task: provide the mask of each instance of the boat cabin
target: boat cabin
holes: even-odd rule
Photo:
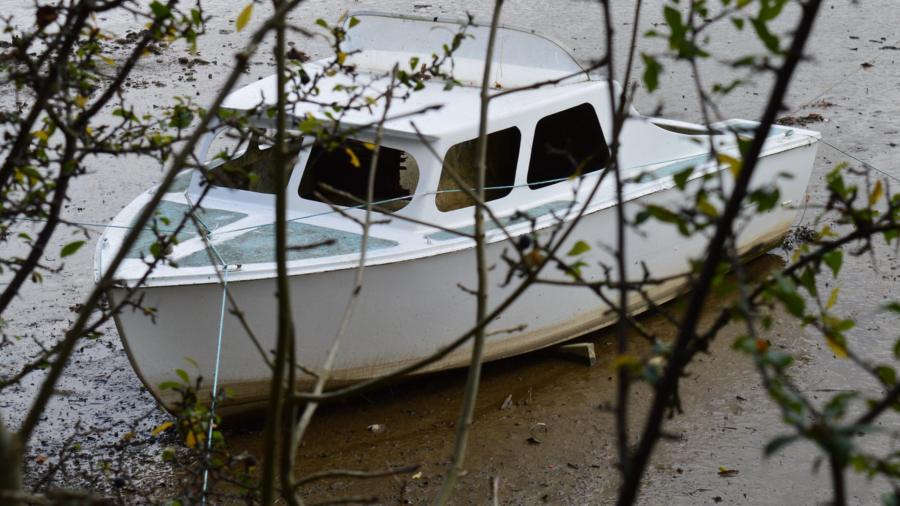
[[[498,34],[498,47],[492,88],[495,92],[566,76],[566,83],[518,92],[493,98],[489,110],[488,156],[485,198],[500,212],[557,198],[561,187],[574,176],[585,176],[601,170],[609,155],[606,134],[611,131],[607,82],[588,75],[569,54],[547,38],[505,27]],[[472,201],[462,189],[476,188],[476,147],[479,124],[480,88],[476,85],[483,70],[483,41],[487,36],[487,27],[474,26],[474,39],[465,39],[453,60],[454,77],[463,84],[446,91],[444,82],[427,82],[424,88],[394,101],[387,114],[374,185],[374,200],[380,208],[421,219],[452,225],[472,220]],[[339,145],[326,146],[297,134],[288,192],[291,196],[291,212],[316,213],[332,211],[331,204],[345,207],[353,214],[365,200],[376,127],[384,112],[383,102],[370,109],[347,111],[340,122],[345,130],[359,130]],[[359,24],[349,31],[349,63],[360,70],[355,82],[371,89],[373,94],[390,86],[386,74],[395,63],[430,57],[429,47],[438,51],[461,26],[455,21],[427,21],[370,14],[356,14]],[[251,176],[229,181],[227,177],[219,178],[209,196],[263,203],[274,195],[267,153],[251,140],[248,148],[227,148],[227,152],[244,152],[225,163],[251,170]],[[353,78],[337,75],[323,79],[314,103],[297,103],[292,113],[297,122],[310,115],[323,118],[321,103],[346,103]],[[224,104],[227,109],[246,110],[275,102],[275,75],[235,91]],[[234,134],[224,128],[200,147],[200,158],[213,161]],[[403,33],[409,36],[392,41],[382,38],[381,34]],[[406,48],[420,34],[417,53]],[[197,176],[191,189],[200,191],[201,178]],[[394,226],[423,227],[398,220]],[[534,53],[544,53],[553,56],[535,60]],[[259,119],[259,126],[271,125],[268,119]],[[514,54],[504,48],[520,48]]]
[[[362,235],[357,222],[362,220],[377,124],[385,119],[374,184],[375,209],[397,215],[389,220],[378,218],[370,231],[368,261],[379,263],[468,247],[473,222],[472,201],[465,191],[476,187],[476,148],[479,125],[480,93],[488,26],[470,25],[452,61],[453,77],[459,84],[448,90],[445,82],[426,81],[423,88],[395,97],[386,112],[384,100],[368,105],[366,97],[381,94],[390,86],[389,73],[394,66],[429,60],[462,29],[459,21],[359,13],[343,48],[356,75],[336,74],[320,78],[314,100],[296,100],[291,109],[290,161],[292,168],[287,186],[289,235],[297,245],[288,255],[296,272],[348,267],[357,264]],[[580,205],[598,209],[615,204],[615,195],[611,177],[594,193],[593,185],[608,160],[612,112],[607,79],[587,73],[561,45],[529,31],[503,27],[498,30],[492,71],[487,143],[486,198],[493,214],[503,221],[513,235],[526,233],[532,225],[522,218],[525,214],[542,227]],[[213,279],[215,262],[238,266],[246,276],[267,276],[273,269],[274,202],[277,189],[273,184],[270,147],[261,139],[239,135],[224,126],[207,135],[195,154],[209,169],[213,184],[197,171],[186,172],[164,200],[157,214],[176,223],[205,192],[200,219],[206,232],[183,232],[171,256],[177,265],[158,267],[150,282],[188,278],[195,267],[199,282]],[[720,167],[709,155],[711,142],[721,152],[736,152],[734,129],[754,127],[736,120],[721,125],[733,132],[718,134],[688,123],[642,117],[632,109],[620,137],[619,164],[628,183],[626,198],[635,198],[672,185],[671,175],[694,166],[693,178]],[[276,103],[275,75],[234,91],[222,105],[226,111],[256,111]],[[310,116],[328,121],[338,116],[346,139],[330,145],[300,134],[297,126]],[[131,252],[133,268],[123,268],[123,278],[139,278],[156,235],[148,230]],[[115,221],[126,227],[149,197],[137,198]],[[251,117],[256,129],[271,129],[274,123],[263,113]],[[329,108],[321,104],[346,104],[350,96],[366,107]],[[305,64],[309,75],[328,64],[324,60]],[[488,241],[504,239],[492,224],[488,222]],[[107,247],[121,239],[112,231],[106,236]],[[786,128],[772,128],[773,135],[790,135]],[[212,257],[206,241],[214,245],[218,259]]]

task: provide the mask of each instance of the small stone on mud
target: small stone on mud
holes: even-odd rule
[[[505,399],[501,405],[500,409],[503,410],[507,410],[511,409],[513,405],[512,396],[510,393]]]
[[[367,427],[367,431],[368,430],[374,434],[380,434],[386,431],[386,426],[383,424],[372,424]]]

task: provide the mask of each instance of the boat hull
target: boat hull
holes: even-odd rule
[[[456,251],[366,267],[364,284],[339,350],[329,384],[347,383],[387,374],[431,355],[470,330],[476,317],[475,297],[461,287],[476,287],[475,251],[470,247]],[[175,392],[158,388],[162,382],[176,380],[176,367],[203,376],[201,398],[207,396],[214,370],[217,335],[222,301],[222,285],[208,284],[145,287],[137,292],[144,306],[155,308],[155,319],[127,308],[115,317],[118,329],[132,365],[147,387],[168,410],[178,399]],[[588,289],[539,284],[530,287],[489,326],[484,360],[494,360],[546,347],[603,327],[616,320],[613,311]],[[314,370],[323,363],[351,298],[355,269],[292,275],[290,283],[298,363]],[[738,237],[739,252],[745,254],[765,250],[780,240],[791,226],[803,201],[815,154],[815,143],[762,157],[754,181],[775,182],[780,172],[793,173],[794,178],[777,180],[782,205],[749,221]],[[224,317],[219,385],[231,390],[232,396],[220,405],[221,414],[230,415],[262,408],[269,393],[270,369],[237,317],[229,312]],[[707,242],[700,237],[684,238],[674,226],[651,220],[626,233],[629,278],[641,279],[644,264],[656,278],[685,273],[689,259],[701,257]],[[242,311],[262,350],[274,350],[278,319],[274,278],[229,282],[228,291]],[[579,239],[593,246],[583,257],[585,278],[601,279],[600,261],[612,266],[612,259],[597,243],[615,246],[616,207],[606,207],[585,215],[560,251],[566,252]],[[487,257],[490,265],[489,308],[495,308],[515,290],[521,280],[515,276],[507,285],[503,251],[511,253],[511,245],[504,239],[487,245]],[[632,217],[647,204],[673,208],[684,203],[684,194],[673,185],[625,202],[625,213]],[[418,373],[467,366],[471,349],[468,343]],[[664,303],[690,287],[677,280],[652,287],[647,295],[655,303]],[[645,309],[645,301],[636,297],[630,300],[630,312],[637,313]],[[117,287],[108,293],[113,302],[121,301],[125,290]],[[550,278],[566,279],[561,271],[551,268],[544,273]]]

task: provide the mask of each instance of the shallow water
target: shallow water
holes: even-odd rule
[[[459,504],[486,502],[492,477],[498,477],[500,497],[504,503],[606,503],[615,495],[614,442],[610,415],[597,407],[612,400],[615,384],[610,379],[611,334],[592,335],[599,345],[600,362],[592,368],[543,352],[486,365]],[[728,348],[739,329],[729,328],[712,351],[694,364],[683,389],[684,412],[667,427],[680,438],[662,445],[647,476],[642,504],[816,504],[829,498],[827,475],[811,473],[814,448],[796,445],[765,461],[759,448],[783,430],[776,410],[766,397],[749,362]],[[801,66],[787,102],[790,113],[821,113],[827,121],[809,126],[822,131],[826,141],[895,176],[900,176],[897,164],[900,98],[900,52],[885,47],[900,47],[892,0],[865,1],[856,6],[835,0],[827,2],[810,45],[812,60]],[[401,477],[362,482],[332,481],[309,488],[311,497],[377,494],[382,500],[420,502],[434,493],[449,455],[464,373],[456,371],[402,383],[352,401],[322,409],[299,455],[300,472],[336,466],[369,469],[412,463],[421,463],[421,478]],[[110,326],[102,339],[82,345],[33,441],[30,456],[53,455],[78,421],[107,431],[84,439],[85,454],[96,454],[136,424],[142,434],[166,418],[138,382]],[[234,2],[204,1],[205,8],[214,16],[200,54],[210,64],[184,65],[177,60],[185,54],[177,47],[145,60],[126,90],[146,111],[180,93],[207,103],[244,36],[234,33],[230,23],[238,10]],[[898,321],[876,310],[881,302],[898,297],[898,255],[881,247],[874,270],[868,257],[845,257],[839,309],[861,321],[850,337],[851,343],[875,360],[889,361]],[[87,246],[65,261],[64,269],[38,286],[28,286],[7,314],[7,333],[49,340],[59,335],[75,315],[67,309],[82,298],[92,283],[92,248]],[[105,160],[76,184],[66,215],[80,221],[105,222],[136,195],[160,179],[160,169],[140,160]],[[848,387],[877,391],[875,384],[844,361],[835,360],[816,334],[778,316],[768,339],[796,350],[798,363],[793,370],[799,384],[822,399]],[[565,1],[551,8],[534,2],[509,1],[503,21],[540,30],[568,44],[585,61],[599,53],[601,17],[597,4]],[[368,8],[412,13],[460,15],[467,9],[484,16],[489,2],[424,2],[392,1],[332,2],[309,1],[293,21],[309,27],[317,16],[334,20],[343,10]],[[694,121],[701,119],[690,89],[688,69],[670,64],[656,95],[638,94],[636,107],[650,113],[661,101],[663,116]],[[757,118],[770,83],[757,75],[755,83],[722,101],[725,117]],[[0,393],[0,413],[15,427],[43,375],[38,371],[19,386]],[[125,468],[152,477],[144,482],[159,486],[170,478],[159,462],[159,444],[137,451]],[[823,174],[839,161],[853,161],[822,144],[809,189],[811,203],[821,202],[824,190]],[[1,349],[0,374],[14,370],[37,348],[27,339]],[[853,479],[849,485],[853,504],[872,504],[886,488],[884,483]],[[631,5],[616,5],[617,63],[622,65]],[[237,448],[258,449],[259,433],[242,429],[229,434]],[[721,50],[750,48],[752,34],[724,37],[716,46]],[[296,45],[314,57],[325,51],[322,41],[297,39]],[[271,73],[269,61],[260,58],[245,78],[246,82]],[[540,445],[527,442],[532,425],[545,422],[549,430]],[[703,71],[725,83],[735,76],[730,70],[708,64]],[[778,267],[778,260],[769,256],[751,265],[760,275]],[[102,19],[114,31],[124,36],[131,19]],[[648,29],[659,19],[654,6],[641,21]],[[717,473],[719,465],[740,471],[737,476],[722,479]],[[25,15],[23,3],[5,2],[12,14]],[[892,442],[866,435],[874,448],[887,448]],[[73,232],[60,234],[53,252],[72,239]],[[9,243],[2,255],[20,254],[22,247]],[[387,430],[376,435],[366,429],[371,424],[384,424]],[[636,392],[635,405],[644,406],[646,393]],[[514,405],[506,411],[499,408],[510,394]],[[662,328],[662,320],[649,317],[646,323]],[[11,103],[13,94],[0,94],[1,103]],[[885,420],[886,427],[897,428],[896,418]],[[801,218],[807,223],[813,218],[811,210]],[[32,464],[36,474],[47,464]]]

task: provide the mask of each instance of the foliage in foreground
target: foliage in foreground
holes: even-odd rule
[[[663,69],[674,64],[691,66],[706,126],[720,120],[717,101],[761,75],[772,75],[774,84],[756,132],[731,132],[742,146],[740,159],[711,152],[730,171],[735,187],[727,188],[714,176],[688,186],[692,168],[675,175],[674,182],[684,193],[685,206],[674,209],[648,206],[631,221],[621,217],[618,231],[656,221],[676,227],[683,236],[708,240],[707,253],[685,277],[693,289],[671,335],[654,335],[626,314],[626,294],[642,295],[659,279],[622,280],[627,249],[622,243],[603,245],[613,253],[605,280],[585,282],[578,258],[596,245],[587,237],[564,255],[559,248],[573,227],[562,222],[546,242],[535,237],[511,244],[507,268],[522,287],[543,282],[541,271],[549,265],[564,269],[572,277],[572,290],[589,287],[620,315],[617,366],[617,463],[621,476],[619,504],[632,504],[657,444],[665,435],[665,417],[680,410],[678,386],[696,355],[704,353],[725,325],[737,322],[747,329],[733,346],[746,353],[758,369],[762,383],[780,409],[787,433],[766,445],[766,455],[800,440],[814,442],[831,471],[835,504],[846,504],[845,476],[848,470],[885,479],[896,490],[900,468],[896,453],[874,453],[859,444],[859,435],[875,432],[875,423],[889,411],[900,411],[896,363],[873,363],[851,345],[855,321],[841,312],[838,288],[825,289],[825,283],[841,273],[846,255],[878,255],[885,247],[900,244],[900,196],[891,194],[889,182],[841,164],[827,173],[827,200],[816,205],[810,241],[799,244],[784,269],[765,281],[745,279],[734,240],[746,218],[772,210],[780,201],[775,185],[750,186],[768,129],[773,125],[821,5],[819,0],[697,0],[664,4],[662,24],[644,36],[663,39],[668,48],[658,55],[629,48],[627,83],[638,56],[644,65],[643,84],[650,93],[664,85]],[[62,213],[72,182],[94,164],[125,155],[148,157],[168,167],[159,193],[135,223],[135,230],[150,227],[157,235],[148,264],[162,263],[188,220],[172,224],[154,218],[153,206],[183,168],[206,169],[189,154],[214,117],[234,127],[244,135],[261,135],[277,149],[283,149],[288,126],[337,149],[350,133],[340,127],[346,112],[401,98],[434,78],[455,84],[445,67],[465,36],[465,25],[448,43],[443,54],[394,69],[388,91],[347,87],[345,103],[324,106],[331,122],[308,118],[288,124],[284,113],[293,101],[314,101],[322,74],[355,73],[339,43],[356,21],[334,24],[318,22],[334,53],[332,64],[312,76],[302,60],[275,44],[282,91],[289,85],[302,91],[290,100],[282,92],[277,106],[253,111],[278,120],[273,132],[256,130],[243,118],[218,109],[262,39],[272,33],[283,43],[286,14],[300,3],[282,1],[248,38],[216,99],[204,109],[183,97],[153,116],[136,112],[121,89],[143,56],[180,41],[195,49],[206,19],[200,3],[185,8],[178,2],[152,2],[143,10],[126,1],[81,1],[37,7],[33,25],[22,31],[5,21],[12,45],[0,64],[0,85],[15,92],[17,100],[0,114],[5,140],[0,168],[0,241],[25,246],[26,255],[0,258],[0,269],[11,279],[0,291],[0,319],[26,282],[39,282],[58,267],[44,263],[47,246],[69,226]],[[204,480],[212,479],[210,498],[268,502],[275,497],[299,503],[299,487],[329,473],[294,478],[291,452],[300,441],[316,405],[376,386],[377,382],[338,392],[293,393],[295,357],[291,357],[289,314],[287,320],[280,333],[278,352],[270,357],[276,379],[267,443],[262,473],[254,456],[232,454],[205,399],[198,397],[201,383],[181,370],[167,387],[182,398],[174,418],[143,434],[128,430],[113,449],[122,454],[143,441],[165,441],[160,457],[181,477],[172,501],[195,502],[202,497]],[[48,371],[19,428],[0,427],[0,458],[19,463],[77,342],[96,335],[114,313],[129,308],[155,314],[139,300],[127,299],[115,307],[103,306],[103,290],[115,282],[109,275],[100,280],[64,337],[45,347],[18,372],[0,380],[0,388],[9,388],[39,369]],[[778,306],[821,338],[837,358],[859,367],[882,387],[878,395],[852,390],[821,401],[812,398],[791,378],[792,351],[774,348],[764,335]],[[19,465],[5,466],[0,473],[0,491],[5,499],[22,502],[62,502],[72,498],[51,491],[68,457],[60,455],[53,473],[26,492]],[[96,22],[97,16],[112,8],[133,11],[147,27],[133,38],[123,56],[111,52],[113,38]],[[763,48],[758,54],[716,56],[708,33],[720,22],[754,34]],[[478,385],[477,373],[469,379],[447,485],[438,502],[448,499],[461,467]],[[635,89],[626,87],[619,96],[610,155],[604,177],[614,178],[621,198],[617,140]],[[648,383],[654,392],[650,412],[637,426],[626,424],[634,382]],[[699,63],[715,60],[744,75],[729,82],[704,84]],[[119,503],[140,496],[139,486],[129,488],[106,464],[90,471],[107,478]],[[734,300],[707,329],[699,326],[698,312],[711,297],[734,296]],[[472,191],[477,223],[475,241],[483,248],[486,207],[483,186]],[[800,11],[799,22],[787,37],[772,28],[790,8]],[[632,355],[626,336],[632,330],[654,344],[645,356]],[[609,5],[602,1],[608,53],[598,63],[610,63],[614,54]],[[484,322],[495,316],[481,313],[463,343],[484,338]],[[62,246],[58,258],[71,256],[87,243],[87,229],[79,228],[85,236]],[[246,30],[254,13],[252,2],[236,14],[235,29]],[[351,477],[385,476],[401,470],[390,469],[374,473],[333,471]],[[23,220],[38,223],[34,237],[19,226]],[[78,442],[64,444],[68,456],[78,454]],[[886,304],[885,311],[900,313],[900,302]],[[642,5],[638,3],[632,25],[637,30]],[[480,357],[473,354],[472,371],[480,369]],[[102,494],[108,490],[97,480],[91,484]],[[884,498],[889,505],[898,502],[897,493]],[[900,361],[899,340],[892,353]],[[483,285],[474,295],[486,298]],[[490,100],[485,86],[483,108]]]

